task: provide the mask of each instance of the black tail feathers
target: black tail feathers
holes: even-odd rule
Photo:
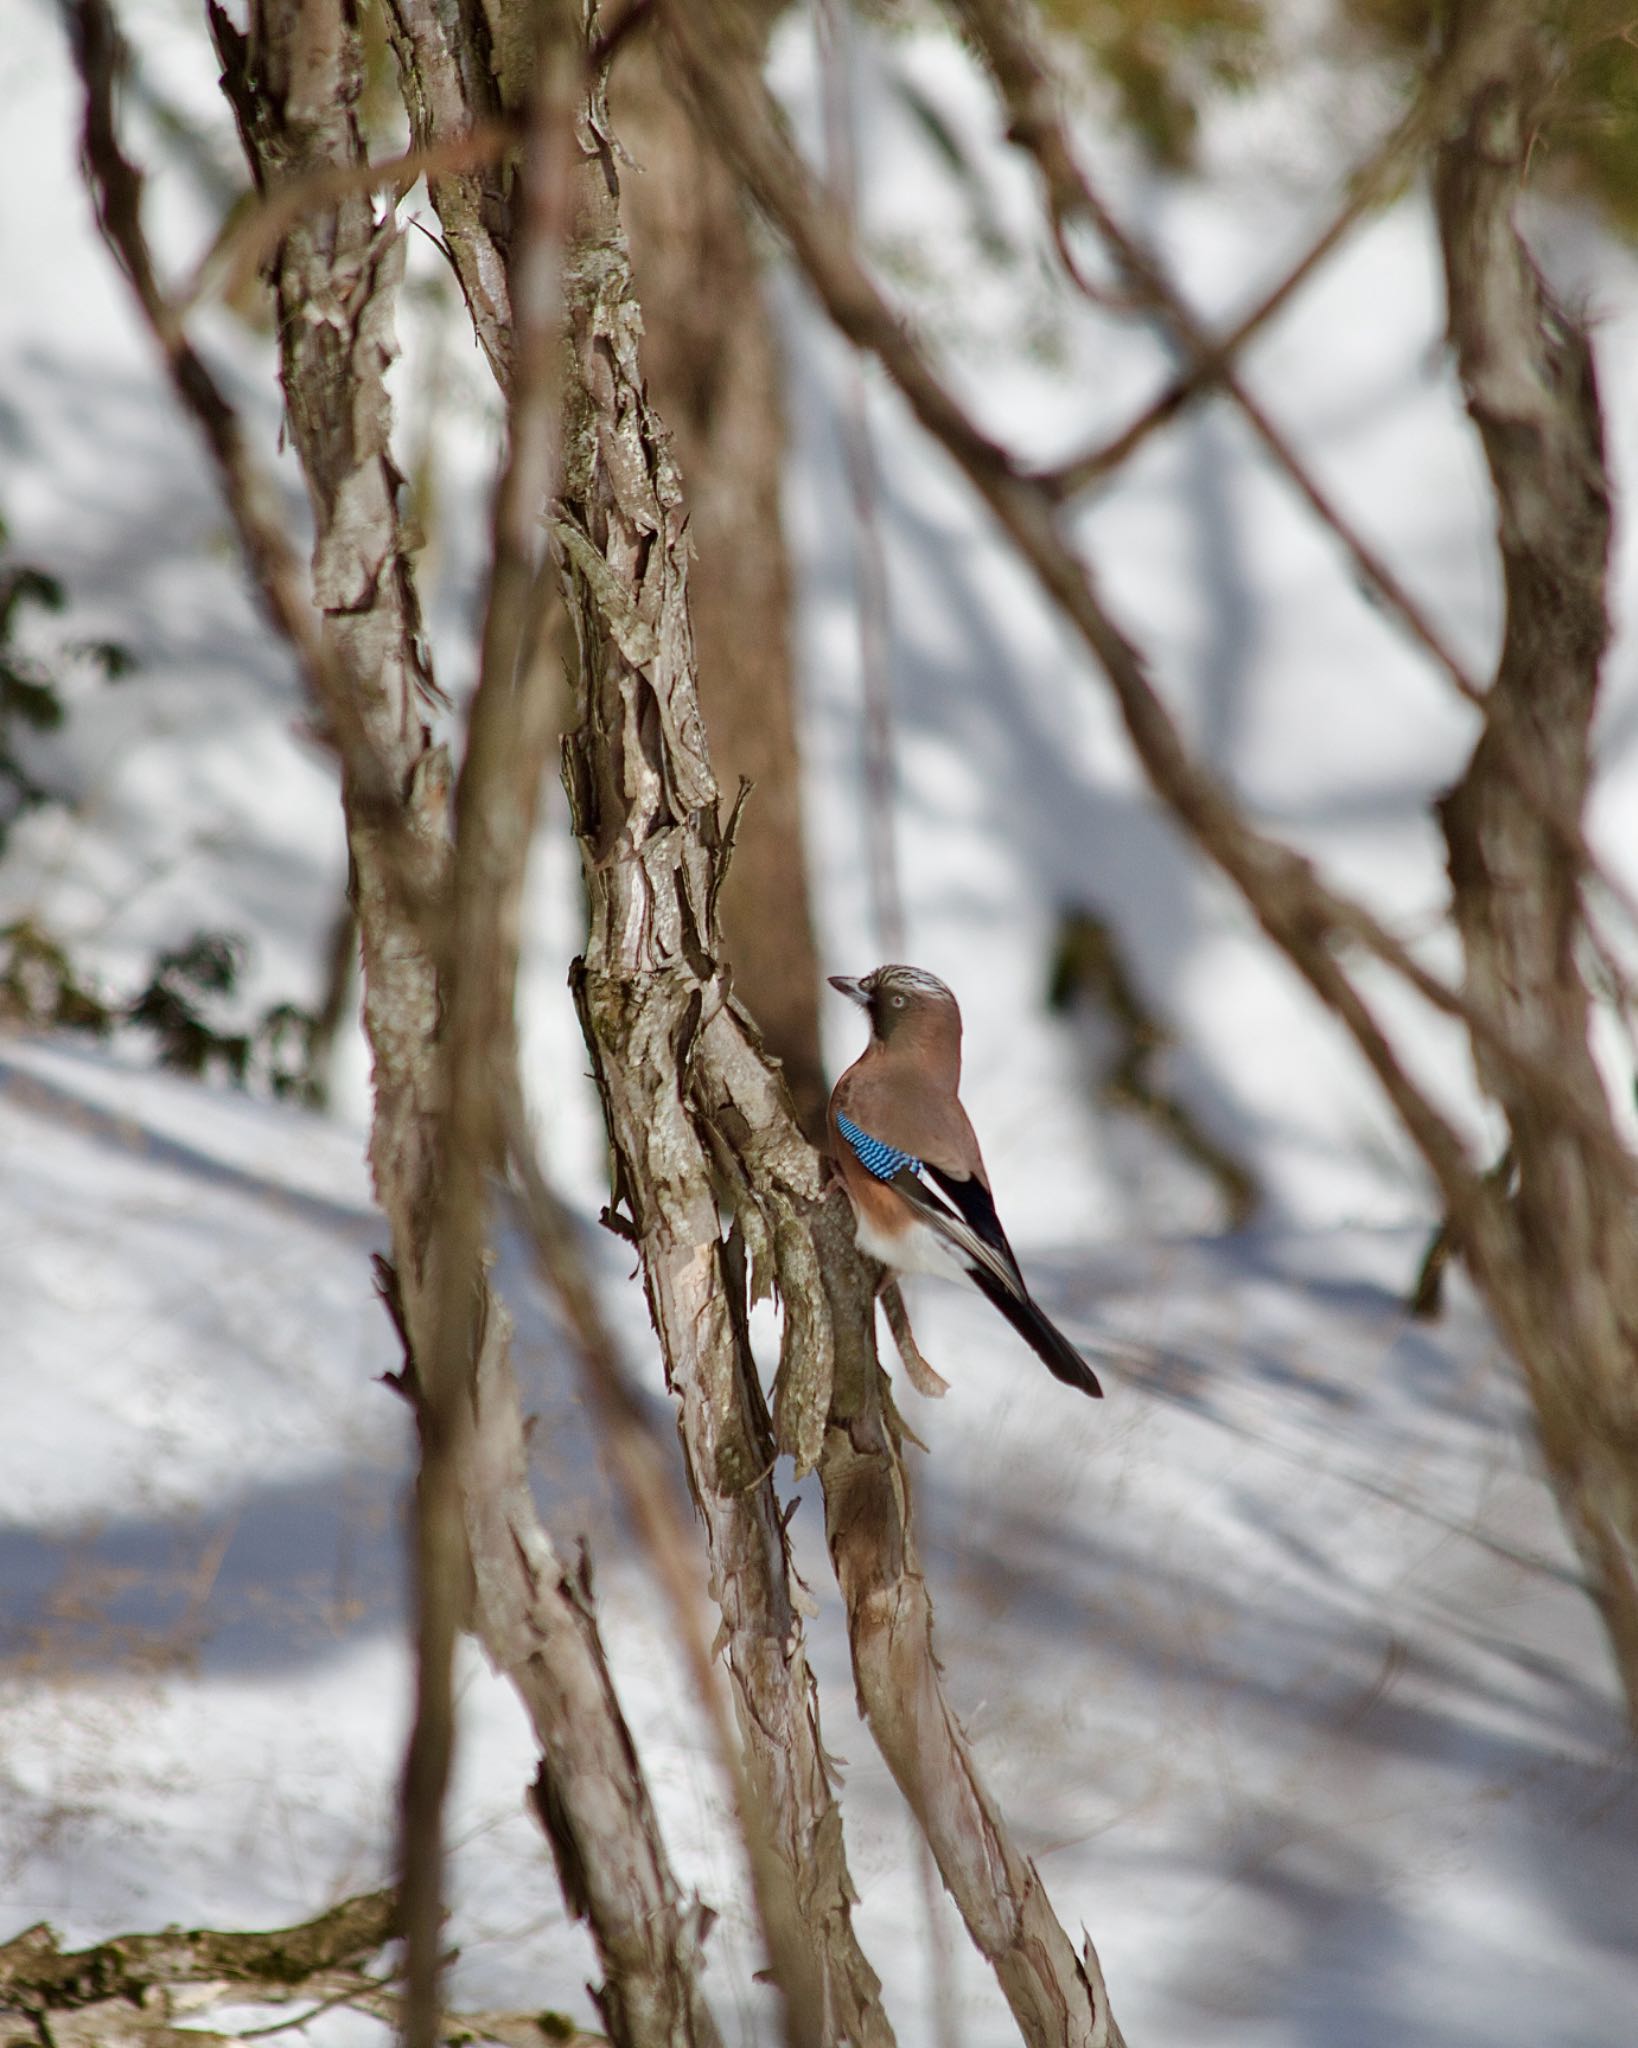
[[[1057,1379],[1094,1398],[1101,1398],[1103,1391],[1097,1377],[1075,1349],[1030,1298],[1013,1293],[992,1273],[976,1266],[967,1268],[972,1280],[1042,1360]]]

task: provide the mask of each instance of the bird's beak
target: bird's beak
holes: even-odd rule
[[[870,996],[859,979],[841,976],[828,977],[830,986],[860,1006],[868,1009],[870,1005]]]

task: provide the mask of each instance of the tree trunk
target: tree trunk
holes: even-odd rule
[[[611,79],[611,105],[623,144],[635,162],[622,177],[622,208],[643,319],[645,375],[656,412],[666,424],[684,481],[694,555],[689,586],[701,699],[717,775],[730,792],[743,780],[755,785],[740,820],[719,910],[736,988],[784,1071],[800,1123],[814,1139],[822,1128],[826,1094],[819,1035],[819,966],[808,896],[790,621],[791,592],[780,505],[785,436],[781,353],[763,293],[762,269],[738,188],[666,82],[654,37],[640,34],[620,54]],[[764,34],[774,11],[763,4],[750,12]]]
[[[718,1217],[719,1162],[690,1105],[685,1081],[711,1019],[733,1000],[718,962],[717,901],[725,854],[694,678],[687,513],[667,438],[647,401],[636,349],[641,323],[623,241],[611,148],[586,174],[580,235],[566,274],[577,389],[568,394],[563,502],[554,527],[563,550],[581,651],[580,728],[566,743],[566,778],[584,857],[591,923],[575,987],[614,1151],[616,1209],[627,1212],[641,1249],[649,1304],[681,1415],[681,1439],[706,1539],[754,1805],[747,1827],[773,1853],[762,1903],[766,1937],[798,2039],[889,2044],[876,1978],[854,1939],[841,1826],[819,1740],[817,1695],[794,1602],[783,1514],[771,1480],[775,1446],[746,1332],[743,1238],[722,1241]],[[817,1163],[797,1140],[796,1167],[809,1197],[819,1192]]]

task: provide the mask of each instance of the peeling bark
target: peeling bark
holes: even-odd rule
[[[600,108],[587,126],[597,151],[585,174],[580,231],[565,274],[575,379],[566,398],[564,494],[555,521],[580,642],[580,727],[565,743],[565,778],[586,867],[590,930],[574,986],[614,1149],[614,1207],[628,1216],[642,1252],[648,1302],[680,1409],[683,1450],[701,1518],[755,1808],[747,1823],[765,1836],[778,1878],[764,1904],[767,1937],[798,2039],[890,2043],[876,1978],[851,1932],[852,1887],[818,1728],[817,1695],[794,1602],[782,1511],[770,1479],[776,1448],[744,1322],[748,1251],[751,1287],[765,1292],[775,1271],[777,1230],[751,1202],[726,1242],[719,1227],[718,1188],[739,1175],[735,1148],[745,1122],[743,1092],[702,1107],[696,1082],[720,1054],[755,1078],[757,1116],[784,1128],[788,1169],[809,1201],[821,1191],[820,1163],[789,1125],[789,1106],[730,990],[719,955],[718,902],[727,852],[695,686],[686,508],[665,434],[647,399],[637,352],[641,323],[620,220],[613,146]]]

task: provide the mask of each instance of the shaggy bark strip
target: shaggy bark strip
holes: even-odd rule
[[[564,496],[555,520],[579,635],[581,727],[565,744],[565,775],[587,875],[590,932],[575,988],[617,1163],[614,1208],[628,1215],[642,1253],[647,1298],[680,1409],[682,1443],[702,1521],[748,1771],[747,1841],[759,1866],[766,1935],[797,2039],[889,2043],[877,1982],[851,1931],[852,1889],[819,1735],[817,1695],[794,1602],[783,1515],[770,1479],[776,1448],[745,1329],[747,1241],[754,1285],[765,1290],[773,1273],[773,1235],[740,1188],[740,1229],[724,1243],[718,1218],[718,1177],[735,1172],[730,1144],[688,1100],[705,1042],[726,1034],[732,1059],[755,1073],[760,1117],[780,1119],[804,1197],[818,1196],[820,1163],[789,1127],[789,1109],[718,963],[717,899],[728,854],[697,699],[687,595],[688,545],[680,482],[659,422],[647,404],[637,355],[641,322],[619,219],[614,151],[600,104],[585,125],[594,155],[585,173],[580,233],[565,274],[575,375],[566,404]]]
[[[1470,998],[1555,1065],[1590,1121],[1616,1131],[1589,1041],[1593,1009],[1577,952],[1584,937],[1583,878],[1550,820],[1582,817],[1591,774],[1591,726],[1609,629],[1606,602],[1610,499],[1593,352],[1586,332],[1550,294],[1512,221],[1550,71],[1542,34],[1529,8],[1467,5],[1457,8],[1449,31],[1475,40],[1484,70],[1463,124],[1440,151],[1434,190],[1446,273],[1451,343],[1495,487],[1506,604],[1503,648],[1478,747],[1441,809]],[[1478,1047],[1480,1076],[1507,1116],[1517,1180],[1506,1229],[1465,1242],[1525,1364],[1549,1468],[1608,1627],[1634,1719],[1638,1722],[1638,1235],[1632,1183],[1514,1072]],[[1553,802],[1546,817],[1508,770],[1523,753]]]

